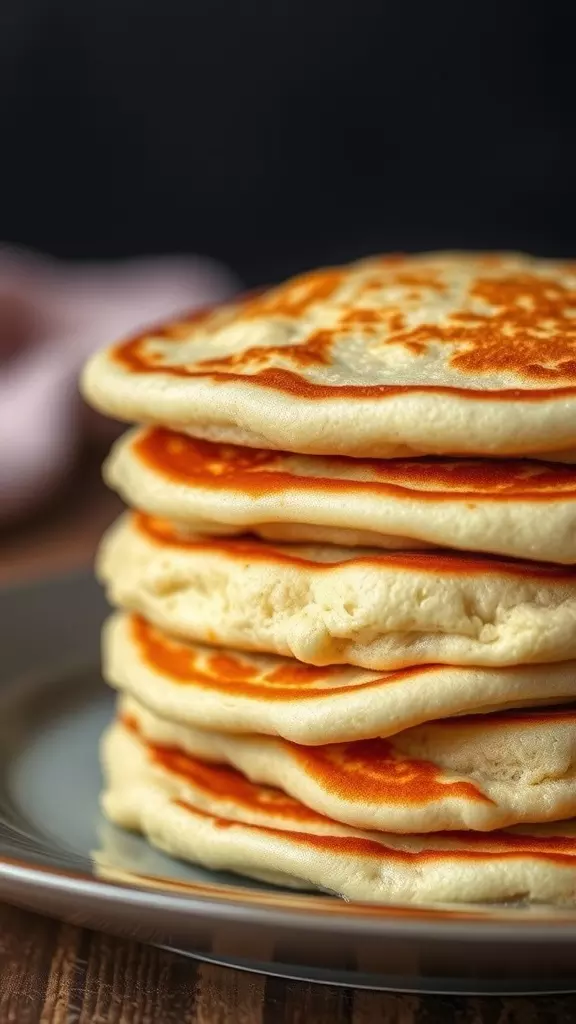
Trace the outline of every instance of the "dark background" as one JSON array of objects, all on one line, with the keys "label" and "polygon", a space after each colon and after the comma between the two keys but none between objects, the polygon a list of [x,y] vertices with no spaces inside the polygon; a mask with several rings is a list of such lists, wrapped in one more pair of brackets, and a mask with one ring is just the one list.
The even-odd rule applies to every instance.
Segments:
[{"label": "dark background", "polygon": [[228,262],[250,283],[269,280],[310,265],[375,251],[450,246],[519,247],[542,253],[576,254],[575,18],[570,6],[511,4],[373,4],[356,0],[345,5],[261,0],[189,0],[181,5],[173,2],[2,0],[0,7],[0,180],[3,200],[0,239],[39,247],[65,257],[106,257],[165,251],[205,251]]}]

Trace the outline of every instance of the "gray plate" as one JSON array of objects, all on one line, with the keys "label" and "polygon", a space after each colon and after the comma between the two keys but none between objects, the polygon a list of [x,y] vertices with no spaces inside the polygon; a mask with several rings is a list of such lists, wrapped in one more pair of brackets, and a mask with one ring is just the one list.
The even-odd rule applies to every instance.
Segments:
[{"label": "gray plate", "polygon": [[141,839],[121,832],[103,821],[98,812],[99,773],[97,751],[99,734],[112,712],[112,699],[98,674],[98,633],[106,606],[92,578],[83,575],[0,591],[0,898],[83,925],[163,945],[201,958],[245,969],[323,982],[404,991],[487,993],[526,993],[575,991],[576,912],[508,907],[409,907],[354,904],[323,895],[303,895],[184,865],[152,851]]}]

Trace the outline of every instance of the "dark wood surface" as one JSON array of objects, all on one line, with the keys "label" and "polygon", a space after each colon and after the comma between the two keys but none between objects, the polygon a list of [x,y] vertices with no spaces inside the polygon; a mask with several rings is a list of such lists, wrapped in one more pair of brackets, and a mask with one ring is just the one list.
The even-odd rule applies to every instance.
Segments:
[{"label": "dark wood surface", "polygon": [[0,907],[0,1023],[5,1024],[210,1024],[415,1024],[570,1024],[576,1020],[576,996],[560,996],[537,999],[507,998],[422,997],[355,991],[262,977],[206,964],[160,950],[81,929],[9,907]]},{"label": "dark wood surface", "polygon": [[[538,998],[505,998],[423,997],[354,991],[261,977],[205,964],[173,954],[54,921],[0,904],[0,1024],[226,1024],[479,1024],[569,1024],[576,1021],[576,995]],[[0,536],[0,583],[41,575],[89,562],[101,531],[118,512],[119,503],[102,489],[94,461],[88,461],[75,485],[34,520]]]},{"label": "dark wood surface", "polygon": [[576,1020],[576,995],[533,999],[488,997],[482,998],[400,995],[348,990],[262,977],[202,963],[164,951],[85,930],[5,906],[0,908],[0,1024],[209,1024],[415,1024],[570,1024]]}]

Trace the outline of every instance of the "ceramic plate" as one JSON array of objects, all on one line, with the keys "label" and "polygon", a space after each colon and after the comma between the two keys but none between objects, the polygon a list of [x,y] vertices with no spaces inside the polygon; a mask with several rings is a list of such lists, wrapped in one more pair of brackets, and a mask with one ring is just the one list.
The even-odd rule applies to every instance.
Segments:
[{"label": "ceramic plate", "polygon": [[98,667],[99,629],[106,610],[102,594],[88,574],[0,590],[0,898],[90,927],[126,935],[241,968],[332,983],[407,991],[450,992],[531,992],[576,990],[573,962],[576,951],[576,912],[545,909],[456,907],[436,906],[421,908],[356,904],[323,895],[303,895],[182,864],[151,850],[144,841],[110,826],[99,814],[98,738],[113,709],[113,698],[100,679]]}]

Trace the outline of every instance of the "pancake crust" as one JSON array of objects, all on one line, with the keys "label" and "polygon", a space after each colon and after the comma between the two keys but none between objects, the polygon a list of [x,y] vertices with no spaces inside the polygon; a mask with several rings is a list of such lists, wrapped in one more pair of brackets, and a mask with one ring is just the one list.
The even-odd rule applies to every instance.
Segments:
[{"label": "pancake crust", "polygon": [[418,549],[435,546],[568,564],[576,564],[576,468],[535,461],[417,459],[413,460],[368,460],[298,455],[201,441],[162,428],[131,431],[116,444],[105,466],[105,479],[132,506],[179,523],[184,530],[211,535],[255,533],[265,539],[404,549]]},{"label": "pancake crust", "polygon": [[422,833],[464,829],[488,831],[523,823],[548,822],[570,818],[576,814],[576,710],[512,713],[432,723],[390,737],[306,748],[280,739],[252,734],[233,736],[190,728],[164,719],[129,697],[120,700],[119,713],[123,722],[160,753],[162,764],[177,762],[181,752],[203,760],[230,765],[255,782],[277,787],[320,813],[357,828],[405,833]]},{"label": "pancake crust", "polygon": [[164,630],[196,641],[291,656],[313,665],[348,664],[378,670],[434,663],[497,666],[563,661],[576,657],[576,572],[563,567],[443,553],[384,553],[380,551],[333,547],[274,546],[258,540],[242,541],[218,538],[181,539],[166,522],[138,514],[122,517],[103,541],[97,567],[113,604],[139,613]]},{"label": "pancake crust", "polygon": [[267,292],[156,327],[94,356],[83,375],[84,394],[94,406],[118,418],[180,428],[198,438],[314,454],[388,457],[423,454],[511,456],[548,455],[571,461],[576,447],[576,264],[512,254],[434,253],[417,256],[381,257],[309,273]]},{"label": "pancake crust", "polygon": [[389,736],[432,719],[467,713],[489,712],[497,708],[530,706],[576,700],[576,662],[496,669],[429,665],[381,673],[343,666],[311,667],[294,660],[211,648],[171,638],[139,616],[117,613],[106,624],[103,641],[103,674],[110,684],[149,707],[156,714],[189,726],[232,733],[253,732],[280,736],[296,743],[313,745]]},{"label": "pancake crust", "polygon": [[218,870],[228,870],[273,882],[307,888],[315,885],[350,899],[423,905],[433,902],[479,902],[518,899],[536,903],[574,904],[576,893],[576,831],[574,822],[532,826],[492,833],[461,832],[420,836],[358,831],[331,821],[277,790],[251,783],[231,768],[206,764],[190,757],[180,762],[180,774],[153,763],[143,742],[118,722],[105,736],[102,749],[106,785],[102,805],[107,816],[118,825],[143,832],[153,845],[171,855]]}]

